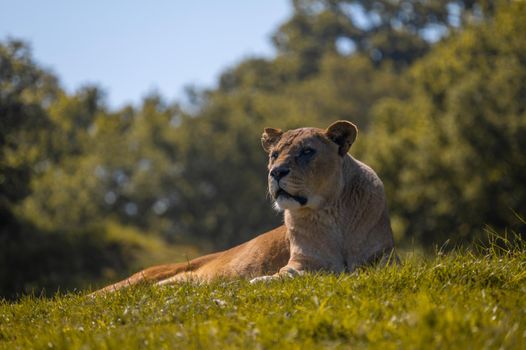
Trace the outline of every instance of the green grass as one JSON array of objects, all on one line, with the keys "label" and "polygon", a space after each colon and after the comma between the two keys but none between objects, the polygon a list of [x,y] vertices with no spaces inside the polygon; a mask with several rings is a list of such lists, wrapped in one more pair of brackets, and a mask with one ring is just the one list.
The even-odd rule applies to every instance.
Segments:
[{"label": "green grass", "polygon": [[121,349],[125,348],[156,349],[195,348],[209,349],[242,348],[285,348],[306,349],[311,348],[442,349],[526,349],[526,249],[500,250],[495,248],[484,254],[473,254],[467,251],[439,255],[431,259],[408,255],[401,267],[367,268],[351,275],[313,275],[252,285],[242,280],[217,282],[209,285],[184,284],[166,287],[141,286],[93,300],[87,296],[75,294],[59,295],[51,299],[26,297],[14,303],[5,301],[0,303],[0,349],[54,349]]}]

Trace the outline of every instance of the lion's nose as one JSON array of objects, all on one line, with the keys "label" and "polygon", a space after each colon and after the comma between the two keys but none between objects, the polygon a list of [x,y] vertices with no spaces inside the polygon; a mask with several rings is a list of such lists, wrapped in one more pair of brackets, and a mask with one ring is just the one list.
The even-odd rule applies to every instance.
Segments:
[{"label": "lion's nose", "polygon": [[270,174],[274,179],[278,181],[285,176],[290,172],[290,169],[287,167],[283,166],[279,166],[274,168],[270,171]]}]

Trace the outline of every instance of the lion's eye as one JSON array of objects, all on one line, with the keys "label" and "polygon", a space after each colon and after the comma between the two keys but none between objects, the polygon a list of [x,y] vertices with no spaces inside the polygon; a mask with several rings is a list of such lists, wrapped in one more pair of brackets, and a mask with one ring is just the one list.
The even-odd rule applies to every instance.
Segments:
[{"label": "lion's eye", "polygon": [[314,149],[310,148],[303,148],[301,152],[301,156],[310,156],[314,155],[316,151]]},{"label": "lion's eye", "polygon": [[273,151],[275,152],[272,152],[270,156],[272,160],[273,159],[277,159],[279,154],[277,151]]}]

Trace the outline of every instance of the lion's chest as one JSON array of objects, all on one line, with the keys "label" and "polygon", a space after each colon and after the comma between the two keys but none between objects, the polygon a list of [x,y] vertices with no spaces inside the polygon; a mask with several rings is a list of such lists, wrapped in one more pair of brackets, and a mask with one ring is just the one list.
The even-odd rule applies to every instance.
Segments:
[{"label": "lion's chest", "polygon": [[320,221],[303,225],[292,225],[288,232],[288,236],[290,243],[290,248],[291,260],[299,262],[308,270],[325,270],[335,272],[342,272],[346,269],[343,251],[344,244],[342,235],[338,225],[330,224]]}]

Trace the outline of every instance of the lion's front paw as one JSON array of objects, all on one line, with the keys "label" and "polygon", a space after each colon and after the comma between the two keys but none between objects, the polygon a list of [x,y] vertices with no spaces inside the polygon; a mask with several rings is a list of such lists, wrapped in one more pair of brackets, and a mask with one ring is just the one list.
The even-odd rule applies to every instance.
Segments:
[{"label": "lion's front paw", "polygon": [[277,273],[282,277],[291,277],[299,276],[304,274],[304,271],[298,270],[292,267],[286,266],[282,268],[281,268],[279,272]]},{"label": "lion's front paw", "polygon": [[252,284],[260,282],[267,282],[273,280],[278,279],[281,277],[277,275],[272,275],[270,276],[264,276],[256,277],[250,280],[251,285]]}]

